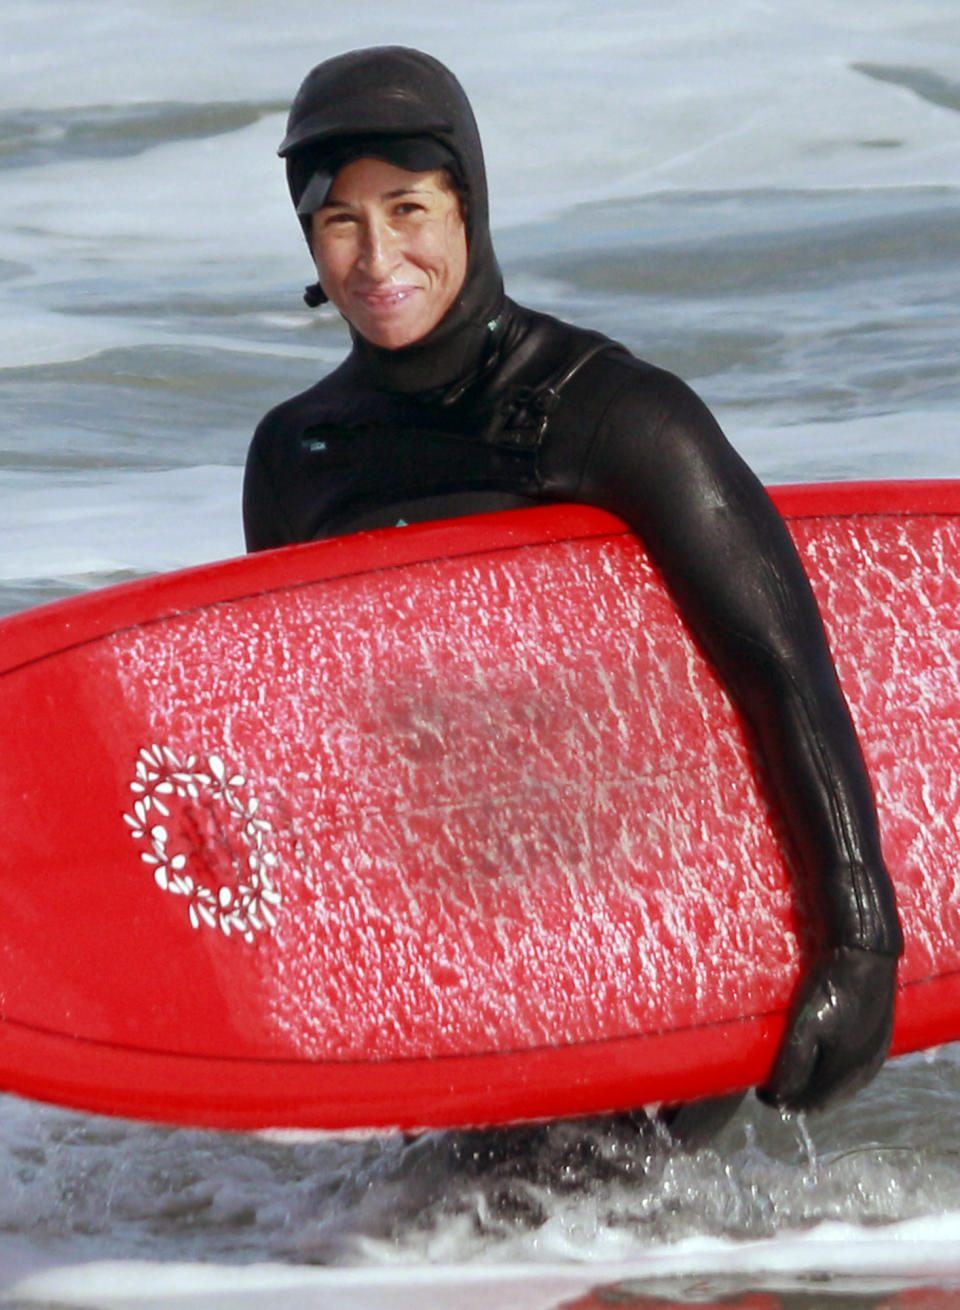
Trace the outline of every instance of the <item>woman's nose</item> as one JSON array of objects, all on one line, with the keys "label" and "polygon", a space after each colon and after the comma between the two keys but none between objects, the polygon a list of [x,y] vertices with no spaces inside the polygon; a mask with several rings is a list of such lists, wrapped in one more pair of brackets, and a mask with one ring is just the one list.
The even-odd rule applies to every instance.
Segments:
[{"label": "woman's nose", "polygon": [[366,226],[360,256],[368,274],[375,277],[385,275],[391,271],[396,256],[396,237],[388,223],[372,220]]}]

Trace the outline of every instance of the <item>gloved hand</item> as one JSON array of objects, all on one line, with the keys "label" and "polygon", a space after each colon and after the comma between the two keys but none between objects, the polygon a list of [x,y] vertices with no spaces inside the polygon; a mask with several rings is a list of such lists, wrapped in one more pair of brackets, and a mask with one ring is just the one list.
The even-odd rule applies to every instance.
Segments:
[{"label": "gloved hand", "polygon": [[851,1094],[865,1085],[877,1072],[888,1054],[892,1033],[897,958],[852,947],[838,947],[815,968],[801,990],[769,1083],[757,1092],[761,1099],[779,1108],[795,1111],[820,1108],[834,1096]]}]

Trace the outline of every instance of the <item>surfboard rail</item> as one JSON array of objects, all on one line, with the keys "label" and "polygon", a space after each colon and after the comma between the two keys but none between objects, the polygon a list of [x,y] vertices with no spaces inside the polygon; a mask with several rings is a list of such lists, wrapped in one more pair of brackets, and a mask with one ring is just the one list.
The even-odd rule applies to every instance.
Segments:
[{"label": "surfboard rail", "polygon": [[[287,547],[155,575],[42,605],[2,620],[1,672],[128,627],[265,592],[447,558],[565,540],[580,540],[628,531],[622,521],[606,511],[588,505],[565,504],[540,506],[398,528],[387,528]],[[767,490],[785,519],[827,517],[834,515],[938,515],[960,513],[960,480],[878,480],[772,486]]]}]

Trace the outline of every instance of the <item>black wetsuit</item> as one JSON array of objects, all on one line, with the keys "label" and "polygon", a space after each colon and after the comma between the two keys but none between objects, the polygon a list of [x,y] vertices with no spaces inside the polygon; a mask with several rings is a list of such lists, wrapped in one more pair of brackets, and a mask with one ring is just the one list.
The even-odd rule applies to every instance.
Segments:
[{"label": "black wetsuit", "polygon": [[[622,517],[640,536],[753,732],[799,865],[824,913],[823,957],[782,1055],[775,1094],[787,1104],[813,1104],[838,1087],[858,1084],[857,1068],[874,1070],[889,1042],[893,970],[902,942],[892,889],[883,861],[871,789],[813,596],[785,526],[760,484],[726,440],[708,409],[685,384],[608,339],[505,300],[487,232],[482,162],[468,107],[451,112],[449,83],[443,112],[457,120],[444,138],[462,161],[471,246],[471,266],[460,301],[425,341],[395,352],[378,349],[356,335],[345,363],[312,388],[273,409],[259,425],[248,457],[243,511],[249,549],[256,550],[367,528],[548,501],[580,501],[604,507]],[[387,49],[342,69],[335,60],[313,72],[295,102],[286,146],[295,153],[290,185],[295,199],[310,175],[315,138],[304,138],[299,120],[315,131],[340,75],[376,65],[376,87],[391,79],[428,101],[438,65],[415,52]]]}]

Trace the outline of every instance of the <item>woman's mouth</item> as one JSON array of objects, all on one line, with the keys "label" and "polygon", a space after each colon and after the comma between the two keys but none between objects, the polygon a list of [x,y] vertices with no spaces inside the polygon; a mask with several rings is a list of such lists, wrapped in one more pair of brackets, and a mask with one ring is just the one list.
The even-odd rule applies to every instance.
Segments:
[{"label": "woman's mouth", "polygon": [[357,299],[370,311],[376,313],[388,312],[405,304],[420,288],[412,284],[387,284],[358,291],[354,293]]}]

